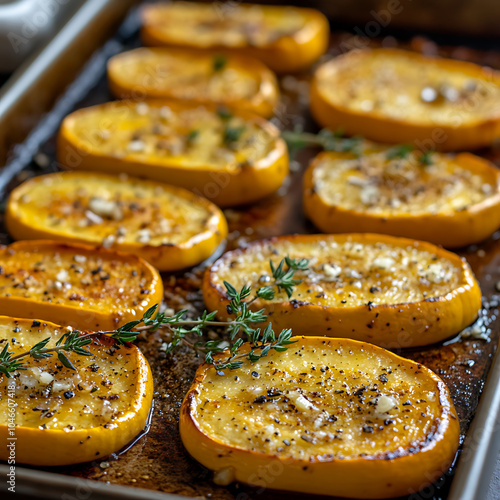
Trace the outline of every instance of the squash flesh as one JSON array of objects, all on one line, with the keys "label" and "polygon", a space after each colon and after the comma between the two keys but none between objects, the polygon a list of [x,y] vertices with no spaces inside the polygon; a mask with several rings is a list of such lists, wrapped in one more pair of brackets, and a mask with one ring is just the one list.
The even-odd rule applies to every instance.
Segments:
[{"label": "squash flesh", "polygon": [[307,17],[301,14],[300,9],[282,9],[274,7],[252,6],[239,5],[227,8],[210,5],[196,4],[185,2],[177,2],[170,4],[151,6],[144,12],[145,25],[161,30],[178,43],[188,45],[192,43],[192,37],[196,35],[196,43],[201,46],[208,47],[214,46],[244,47],[251,41],[252,46],[263,47],[273,42],[279,37],[295,35],[306,23]]},{"label": "squash flesh", "polygon": [[422,165],[416,153],[411,153],[407,159],[387,159],[387,153],[391,148],[367,148],[359,160],[348,154],[325,154],[315,166],[313,173],[314,190],[326,204],[338,206],[342,209],[360,211],[385,216],[404,214],[411,214],[415,216],[422,214],[448,214],[466,209],[478,204],[500,193],[500,177],[493,168],[486,173],[474,169],[474,164],[468,166],[466,155],[455,158],[437,153],[432,154],[432,164],[428,166]]},{"label": "squash flesh", "polygon": [[167,92],[176,92],[179,98],[190,100],[210,100],[216,102],[223,101],[228,94],[235,99],[251,99],[259,89],[259,81],[257,75],[244,71],[239,68],[233,68],[230,61],[220,71],[214,71],[214,55],[200,55],[193,61],[194,54],[182,54],[167,51],[163,52],[152,49],[140,49],[138,53],[121,54],[114,65],[113,70],[121,77],[128,75],[130,86],[149,87],[154,88],[158,95]]},{"label": "squash flesh", "polygon": [[[441,410],[436,398],[436,382],[425,377],[415,380],[416,367],[409,369],[403,366],[385,365],[383,359],[369,349],[356,351],[343,346],[327,349],[329,341],[324,341],[324,346],[318,350],[321,354],[294,344],[278,358],[274,355],[255,366],[247,363],[242,371],[235,372],[236,380],[229,374],[222,379],[212,370],[208,371],[196,400],[196,410],[193,416],[197,421],[201,431],[228,445],[307,461],[321,457],[348,459],[365,454],[370,456],[391,453],[396,455],[412,446],[419,446],[437,424]],[[391,408],[385,411],[376,410],[384,404]],[[401,432],[404,426],[409,426],[406,432]],[[238,413],[237,422],[232,418]]]},{"label": "squash flesh", "polygon": [[124,323],[140,316],[150,307],[162,301],[163,293],[161,278],[155,269],[139,258],[84,246],[66,245],[52,242],[22,241],[11,245],[0,250],[0,263],[2,270],[0,274],[0,313],[29,318],[43,317],[48,320],[82,329],[108,329],[116,327],[118,322]]},{"label": "squash flesh", "polygon": [[[366,243],[354,236],[350,239],[327,238],[320,242],[284,240],[262,247],[256,246],[231,258],[224,258],[216,265],[212,275],[213,285],[221,287],[224,280],[229,280],[239,290],[245,283],[255,287],[264,286],[271,278],[268,263],[271,259],[276,267],[284,255],[297,259],[310,258],[309,270],[297,271],[295,277],[304,281],[296,286],[291,299],[335,307],[353,307],[368,304],[393,304],[422,301],[451,293],[461,283],[460,270],[456,264],[429,251],[420,249],[416,246],[396,246],[383,241]],[[278,293],[271,303],[290,301],[285,292]],[[259,307],[264,307],[268,301],[257,300]],[[378,290],[369,292],[374,286]]]},{"label": "squash flesh", "polygon": [[[245,120],[238,116],[234,116],[228,121],[204,106],[183,106],[174,102],[166,103],[155,102],[131,104],[124,102],[108,106],[104,105],[88,108],[69,116],[74,118],[69,126],[70,133],[75,136],[84,150],[125,160],[147,162],[153,157],[160,164],[176,165],[195,171],[200,168],[209,168],[215,171],[237,171],[245,164],[254,163],[264,158],[272,151],[276,137],[253,120]],[[223,142],[227,124],[236,129],[243,128],[243,132],[237,141],[232,142],[229,146]],[[196,133],[196,137],[190,140],[190,133]]]},{"label": "squash flesh", "polygon": [[[80,357],[76,355],[70,355],[72,362],[78,369],[78,374],[64,367],[58,370],[55,365],[59,363],[56,357],[43,363],[38,363],[30,359],[27,363],[28,369],[21,372],[16,384],[16,399],[22,411],[17,412],[18,424],[22,427],[37,428],[44,424],[47,429],[67,430],[78,429],[90,429],[106,424],[114,426],[112,422],[117,416],[126,412],[130,404],[128,396],[122,397],[131,389],[125,375],[134,370],[133,356],[123,347],[113,357],[106,354],[103,345],[99,356]],[[42,331],[39,337],[21,332],[15,335],[17,350],[31,346],[33,342],[50,335],[49,331]],[[43,392],[47,393],[47,385],[43,381],[47,373],[53,377],[53,385],[50,397],[44,397]],[[65,398],[64,393],[69,391],[78,393],[78,397]],[[6,421],[6,410],[4,404],[3,415],[2,421]],[[1,391],[6,390],[4,378]],[[97,388],[97,392],[89,393],[93,388]],[[31,398],[29,394],[35,394],[36,398]],[[78,383],[84,390],[78,389]]]},{"label": "squash flesh", "polygon": [[222,50],[261,59],[272,70],[281,73],[287,73],[305,70],[327,50],[329,35],[329,24],[325,16],[315,9],[275,6],[267,6],[246,4],[224,5],[189,2],[149,5],[143,10],[141,36],[143,43],[150,46],[186,47],[200,49]]},{"label": "squash flesh", "polygon": [[226,235],[227,227],[223,213],[212,203],[185,190],[164,184],[132,178],[82,172],[61,172],[32,179],[19,186],[11,193],[8,204],[6,222],[10,234],[19,239],[34,239],[43,238],[100,245],[106,248],[114,248],[141,256],[161,270],[178,269],[199,263],[211,255]]},{"label": "squash flesh", "polygon": [[357,158],[351,153],[324,152],[317,156],[310,165],[305,175],[303,193],[304,211],[319,229],[327,233],[349,232],[354,228],[360,232],[369,232],[408,237],[427,241],[450,248],[461,247],[482,241],[492,235],[500,226],[500,173],[493,165],[484,159],[468,153],[461,153],[455,156],[432,153],[426,158],[414,150],[404,158],[387,158],[398,146],[385,146],[366,142],[359,145],[363,148],[361,157]]},{"label": "squash flesh", "polygon": [[[12,392],[17,405],[15,414],[16,462],[40,465],[60,465],[82,462],[105,456],[118,450],[139,433],[145,425],[152,400],[152,376],[147,362],[136,346],[112,347],[115,342],[103,336],[84,348],[92,352],[90,356],[67,354],[77,371],[63,367],[56,355],[40,360],[25,358],[26,369],[9,379],[2,375],[0,382],[0,422],[0,436],[6,440],[9,405],[8,392]],[[10,350],[16,354],[25,351],[41,340],[50,337],[49,348],[68,330],[48,322],[20,320],[0,316],[0,338],[10,343]],[[2,449],[0,458],[6,459],[7,449]],[[15,383],[15,391],[10,391],[7,386]]]},{"label": "squash flesh", "polygon": [[[40,182],[34,183],[24,199],[22,209],[25,214],[35,225],[52,227],[58,232],[62,232],[71,237],[84,237],[100,245],[107,236],[121,234],[120,228],[124,228],[123,235],[118,237],[122,243],[137,243],[140,239],[139,230],[148,226],[150,238],[147,242],[152,245],[173,244],[180,244],[196,236],[209,214],[205,206],[193,204],[189,199],[178,196],[174,189],[164,190],[159,186],[156,192],[152,186],[122,183],[112,178],[97,177],[93,179],[81,174],[65,173],[59,175],[45,177]],[[121,216],[103,216],[99,208],[94,208],[96,199],[105,201],[120,208]],[[92,216],[88,217],[88,210],[106,222],[94,224]],[[51,198],[46,197],[47,190],[50,190]]]},{"label": "squash flesh", "polygon": [[255,311],[263,309],[276,331],[291,327],[295,334],[347,338],[369,342],[387,348],[405,348],[433,344],[457,334],[477,318],[481,305],[481,292],[469,266],[456,255],[426,242],[367,233],[354,234],[285,236],[251,243],[244,249],[227,252],[206,271],[203,283],[203,297],[208,310],[217,311],[218,319],[227,320],[231,317],[227,310],[228,301],[223,282],[228,281],[239,289],[246,284],[257,288],[273,284],[269,267],[270,258],[276,266],[285,255],[295,259],[310,259],[309,270],[297,272],[295,276],[303,281],[295,286],[290,298],[281,290],[269,301],[257,299],[249,306]]},{"label": "squash flesh", "polygon": [[237,115],[219,110],[214,103],[202,104],[195,102],[170,99],[158,101],[117,101],[79,110],[66,117],[59,131],[57,149],[58,160],[67,167],[81,170],[135,175],[186,188],[214,202],[219,206],[239,205],[255,201],[276,191],[281,185],[289,170],[287,148],[276,127],[259,116],[240,110]]},{"label": "squash flesh", "polygon": [[[113,57],[108,64],[108,77],[112,92],[120,98],[133,98],[137,95],[188,100],[199,102],[213,102],[239,109],[245,109],[266,117],[271,116],[279,98],[279,91],[274,74],[258,60],[234,55],[225,56],[216,52],[202,52],[186,49],[160,48],[140,48]],[[214,68],[220,60],[222,68]]]},{"label": "squash flesh", "polygon": [[[481,78],[477,75],[470,75],[457,65],[456,69],[435,64],[432,59],[416,56],[411,58],[403,51],[381,49],[368,51],[361,54],[345,57],[319,71],[317,77],[320,90],[329,101],[357,113],[369,113],[379,117],[418,124],[430,124],[436,125],[457,123],[457,109],[459,109],[461,125],[473,124],[487,117],[498,117],[499,110],[500,86],[494,79]],[[421,97],[426,88],[439,89],[447,85],[445,92],[455,97],[451,99],[441,99],[428,103]]]},{"label": "squash flesh", "polygon": [[314,337],[297,337],[286,353],[271,352],[253,364],[246,359],[237,371],[218,375],[212,366],[203,365],[199,368],[194,382],[181,407],[180,430],[184,445],[193,457],[215,472],[214,479],[222,485],[234,480],[265,487],[309,493],[355,498],[385,498],[403,496],[419,490],[438,478],[451,464],[459,443],[459,424],[448,390],[442,381],[425,367],[372,345],[349,340]]},{"label": "squash flesh", "polygon": [[342,128],[346,134],[361,136],[371,140],[393,144],[411,144],[421,150],[458,151],[471,150],[491,145],[500,133],[500,110],[498,106],[500,91],[500,72],[463,61],[426,56],[410,51],[384,48],[351,51],[323,64],[317,70],[311,84],[310,103],[311,111],[317,122],[332,129]]}]

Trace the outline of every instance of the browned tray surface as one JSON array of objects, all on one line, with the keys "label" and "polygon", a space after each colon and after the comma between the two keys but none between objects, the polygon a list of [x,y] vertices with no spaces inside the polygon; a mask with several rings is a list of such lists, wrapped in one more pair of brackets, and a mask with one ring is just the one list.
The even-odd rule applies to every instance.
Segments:
[{"label": "browned tray surface", "polygon": [[[238,484],[227,488],[215,486],[211,481],[211,473],[190,458],[184,450],[178,432],[179,408],[199,362],[187,348],[181,348],[172,358],[168,357],[159,349],[163,341],[160,331],[138,341],[138,345],[147,357],[152,369],[155,385],[155,395],[150,430],[125,452],[90,463],[67,467],[44,469],[49,471],[106,482],[190,496],[219,499],[272,498],[305,498],[305,496],[276,492],[266,488],[272,488],[272,476],[265,488],[252,488]],[[500,232],[480,246],[471,247],[460,252],[470,263],[480,283],[485,299],[484,319],[491,330],[490,341],[474,340],[457,340],[421,349],[405,350],[400,353],[425,365],[437,373],[449,387],[458,412],[463,440],[475,412],[500,334],[495,284],[500,280]],[[255,205],[225,211],[229,224],[228,249],[244,246],[248,241],[276,235],[295,233],[312,233],[316,230],[304,217],[301,205],[301,176],[308,162],[315,154],[316,150],[302,150],[292,165],[293,173],[277,194]],[[303,125],[305,130],[317,130],[309,117],[304,91],[307,87],[308,75],[297,79],[281,78],[283,95],[282,104],[274,121],[282,128],[292,129],[297,125]],[[200,289],[203,265],[195,269],[173,275],[164,274],[165,300],[168,306],[176,310],[187,308],[197,312],[204,308]],[[56,169],[54,154],[54,136],[42,148],[42,157],[22,171],[11,183],[10,188],[28,177]],[[500,68],[500,53],[474,51],[463,48],[440,48],[440,54],[466,59]],[[107,90],[106,82],[103,77],[88,95],[81,98],[80,107],[112,99]],[[444,480],[427,491],[425,498],[446,498],[454,471],[452,467]],[[331,54],[339,53],[339,47],[357,46],[360,42],[346,33],[332,36]],[[419,38],[411,41],[412,48],[432,53],[438,49],[434,44]],[[479,152],[484,156],[497,161],[500,167],[500,151],[492,149]],[[128,48],[138,45],[137,35],[133,34],[123,45]],[[0,242],[9,242],[2,222],[0,228]],[[384,45],[399,45],[394,38],[385,38]],[[382,42],[371,40],[371,44],[376,45]]]}]

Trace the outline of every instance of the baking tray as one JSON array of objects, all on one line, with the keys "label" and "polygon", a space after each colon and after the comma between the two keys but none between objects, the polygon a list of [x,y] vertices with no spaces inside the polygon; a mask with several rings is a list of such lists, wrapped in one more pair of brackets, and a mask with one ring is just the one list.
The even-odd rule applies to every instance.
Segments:
[{"label": "baking tray", "polygon": [[[117,32],[113,27],[131,5],[124,1],[89,0],[75,18],[71,19],[50,45],[13,80],[0,98],[0,159],[5,166],[0,173],[0,188],[3,202],[10,189],[28,177],[59,169],[55,158],[55,134],[63,116],[75,109],[111,99],[105,77],[105,62],[113,54],[138,46],[139,15],[134,6]],[[17,493],[42,498],[60,498],[65,494],[72,498],[133,498],[166,499],[181,496],[221,499],[299,499],[307,496],[274,491],[270,489],[235,485],[224,488],[211,483],[211,473],[189,457],[183,448],[178,431],[179,408],[198,364],[188,349],[182,349],[170,359],[158,349],[162,342],[161,331],[137,342],[151,364],[155,385],[155,400],[149,431],[140,436],[128,450],[113,455],[107,459],[68,467],[36,468],[17,466]],[[494,286],[500,279],[500,232],[481,245],[470,247],[459,252],[471,263],[485,296],[482,320],[490,334],[490,341],[453,339],[443,344],[398,352],[431,368],[447,383],[456,406],[461,426],[461,443],[467,438],[461,456],[442,479],[422,492],[411,495],[412,499],[463,499],[484,498],[489,478],[499,447],[498,432],[500,389],[500,358],[493,361],[500,333],[499,299]],[[251,240],[282,234],[316,232],[304,217],[301,205],[301,173],[316,150],[302,150],[292,164],[292,174],[278,193],[252,206],[225,210],[229,225],[228,249],[243,246]],[[317,130],[307,111],[307,101],[304,97],[308,76],[281,78],[283,98],[274,121],[282,128],[302,127],[306,130]],[[167,305],[175,309],[191,308],[197,312],[203,308],[200,286],[204,264],[184,273],[163,275]],[[371,45],[400,45],[418,50],[466,59],[500,68],[500,52],[471,50],[464,47],[440,47],[421,37],[399,42],[393,36],[382,39],[364,40]],[[338,53],[339,47],[356,46],[357,40],[350,34],[337,32],[332,37],[330,54]],[[500,151],[490,148],[479,153],[500,165]],[[0,243],[10,242],[0,216]],[[38,102],[33,98],[42,81],[45,86]],[[0,474],[7,473],[7,467],[0,464]],[[102,46],[103,33],[109,36]],[[6,488],[6,482],[1,482],[0,491]]]},{"label": "baking tray", "polygon": [[27,56],[46,42],[58,27],[73,14],[82,5],[85,0],[74,0],[70,2],[66,0],[0,0],[0,55],[0,72],[9,72],[18,67]]}]

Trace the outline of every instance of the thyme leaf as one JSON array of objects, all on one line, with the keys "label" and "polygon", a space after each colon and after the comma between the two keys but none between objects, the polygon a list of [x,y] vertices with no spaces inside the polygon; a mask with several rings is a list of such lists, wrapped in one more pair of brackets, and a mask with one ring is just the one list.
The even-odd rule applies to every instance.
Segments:
[{"label": "thyme leaf", "polygon": [[427,166],[429,166],[433,164],[433,159],[432,157],[433,151],[426,151],[419,156],[419,161],[422,165]]},{"label": "thyme leaf", "polygon": [[198,129],[192,129],[187,135],[187,141],[190,145],[194,143],[198,138],[200,134],[200,130]]},{"label": "thyme leaf", "polygon": [[214,72],[218,72],[222,70],[227,66],[228,60],[225,56],[220,54],[216,54],[213,59],[212,67]]},{"label": "thyme leaf", "polygon": [[410,145],[402,144],[404,145],[398,145],[393,147],[388,150],[387,151],[386,155],[387,159],[403,159],[407,158],[414,148]]},{"label": "thyme leaf", "polygon": [[225,128],[224,133],[224,137],[223,139],[225,144],[230,146],[233,143],[239,140],[246,129],[245,125],[236,127],[228,124]]},{"label": "thyme leaf", "polygon": [[223,106],[219,106],[218,108],[217,106],[217,114],[221,119],[226,121],[232,118],[234,116],[233,115],[229,109],[227,107]]}]

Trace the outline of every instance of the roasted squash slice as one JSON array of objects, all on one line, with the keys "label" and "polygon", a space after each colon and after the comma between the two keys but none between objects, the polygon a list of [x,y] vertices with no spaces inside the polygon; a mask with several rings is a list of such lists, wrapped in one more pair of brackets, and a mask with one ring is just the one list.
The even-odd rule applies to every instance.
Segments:
[{"label": "roasted squash slice", "polygon": [[32,319],[41,318],[80,330],[109,330],[134,319],[140,319],[145,311],[163,300],[163,287],[160,275],[151,265],[137,256],[80,245],[71,245],[49,241],[20,241],[0,249],[0,314]]},{"label": "roasted squash slice", "polygon": [[433,372],[421,365],[370,344],[344,339],[327,339],[320,337],[294,337],[295,343],[285,352],[272,351],[254,364],[246,360],[237,372],[220,376],[211,365],[202,365],[198,370],[194,382],[181,407],[180,430],[182,440],[188,452],[206,467],[215,471],[215,481],[224,485],[234,480],[261,487],[354,498],[383,498],[405,496],[424,488],[445,473],[452,462],[459,444],[459,424],[447,387]]},{"label": "roasted squash slice", "polygon": [[229,3],[222,2],[209,4],[180,1],[146,6],[142,15],[143,25],[141,34],[144,45],[186,47],[200,49],[224,50],[254,57],[261,60],[273,70],[280,73],[300,71],[306,69],[326,51],[329,38],[329,25],[327,19],[318,11],[311,9]]},{"label": "roasted squash slice", "polygon": [[315,158],[305,174],[304,189],[304,208],[307,215],[322,232],[339,233],[352,231],[390,234],[424,240],[447,247],[459,247],[484,240],[500,228],[500,170],[486,160],[468,153],[462,153],[454,157],[438,153],[424,155],[419,152],[410,152],[405,158],[393,157],[399,147],[387,147],[366,143],[360,158],[351,153],[324,152]]},{"label": "roasted squash slice", "polygon": [[223,213],[214,205],[205,199],[183,189],[156,182],[118,176],[84,172],[63,172],[32,178],[12,191],[7,204],[6,223],[9,233],[16,239],[49,239],[67,242],[88,243],[135,254],[143,258],[162,271],[176,270],[195,265],[206,259],[215,251],[227,234],[227,226]]},{"label": "roasted squash slice", "polygon": [[203,296],[208,309],[217,310],[219,319],[229,318],[226,308],[228,302],[223,282],[227,280],[239,290],[245,283],[254,287],[273,285],[268,263],[271,259],[276,266],[283,257],[310,259],[308,271],[298,271],[295,276],[303,281],[295,287],[291,299],[282,291],[271,301],[255,300],[250,307],[256,310],[264,309],[276,330],[292,327],[294,334],[352,338],[391,348],[402,348],[426,345],[441,341],[461,331],[477,317],[481,304],[481,292],[468,264],[456,255],[426,242],[375,234],[344,234],[340,235],[294,235],[253,242],[244,249],[227,252],[206,271],[203,284]]},{"label": "roasted squash slice", "polygon": [[151,101],[147,102],[119,101],[78,110],[65,118],[61,127],[58,140],[58,160],[66,167],[100,172],[125,173],[158,180],[190,189],[221,206],[237,205],[252,202],[272,193],[280,187],[288,172],[288,155],[286,146],[275,126],[259,117],[241,112],[237,116],[210,104],[205,105],[184,101]]},{"label": "roasted squash slice", "polygon": [[[15,442],[15,462],[40,466],[66,465],[100,459],[123,447],[139,434],[146,424],[152,401],[153,381],[148,363],[137,347],[133,345],[111,348],[114,341],[104,337],[100,337],[86,347],[92,356],[67,354],[76,371],[64,367],[55,356],[39,360],[25,358],[26,369],[9,379],[0,373],[0,439],[3,445],[0,449],[0,460],[8,460],[9,448],[4,445]],[[2,348],[9,342],[9,350],[15,353],[23,352],[47,337],[51,338],[46,347],[50,349],[67,330],[52,323],[0,317],[0,336]],[[15,405],[14,420],[10,419],[13,401]],[[13,420],[15,427],[8,426]]]},{"label": "roasted squash slice", "polygon": [[474,64],[455,60],[428,57],[412,52],[395,49],[369,49],[349,52],[324,64],[317,69],[311,87],[311,111],[316,120],[323,126],[335,129],[341,127],[347,134],[360,135],[371,140],[390,143],[410,143],[422,150],[467,150],[489,145],[500,133],[500,73]]},{"label": "roasted squash slice", "polygon": [[267,117],[272,116],[279,99],[279,91],[275,75],[259,60],[239,55],[225,55],[216,52],[169,48],[139,48],[113,56],[108,63],[108,77],[110,88],[113,94],[120,98],[142,98],[147,97],[189,100],[204,103],[212,102],[237,109],[242,109]]}]

